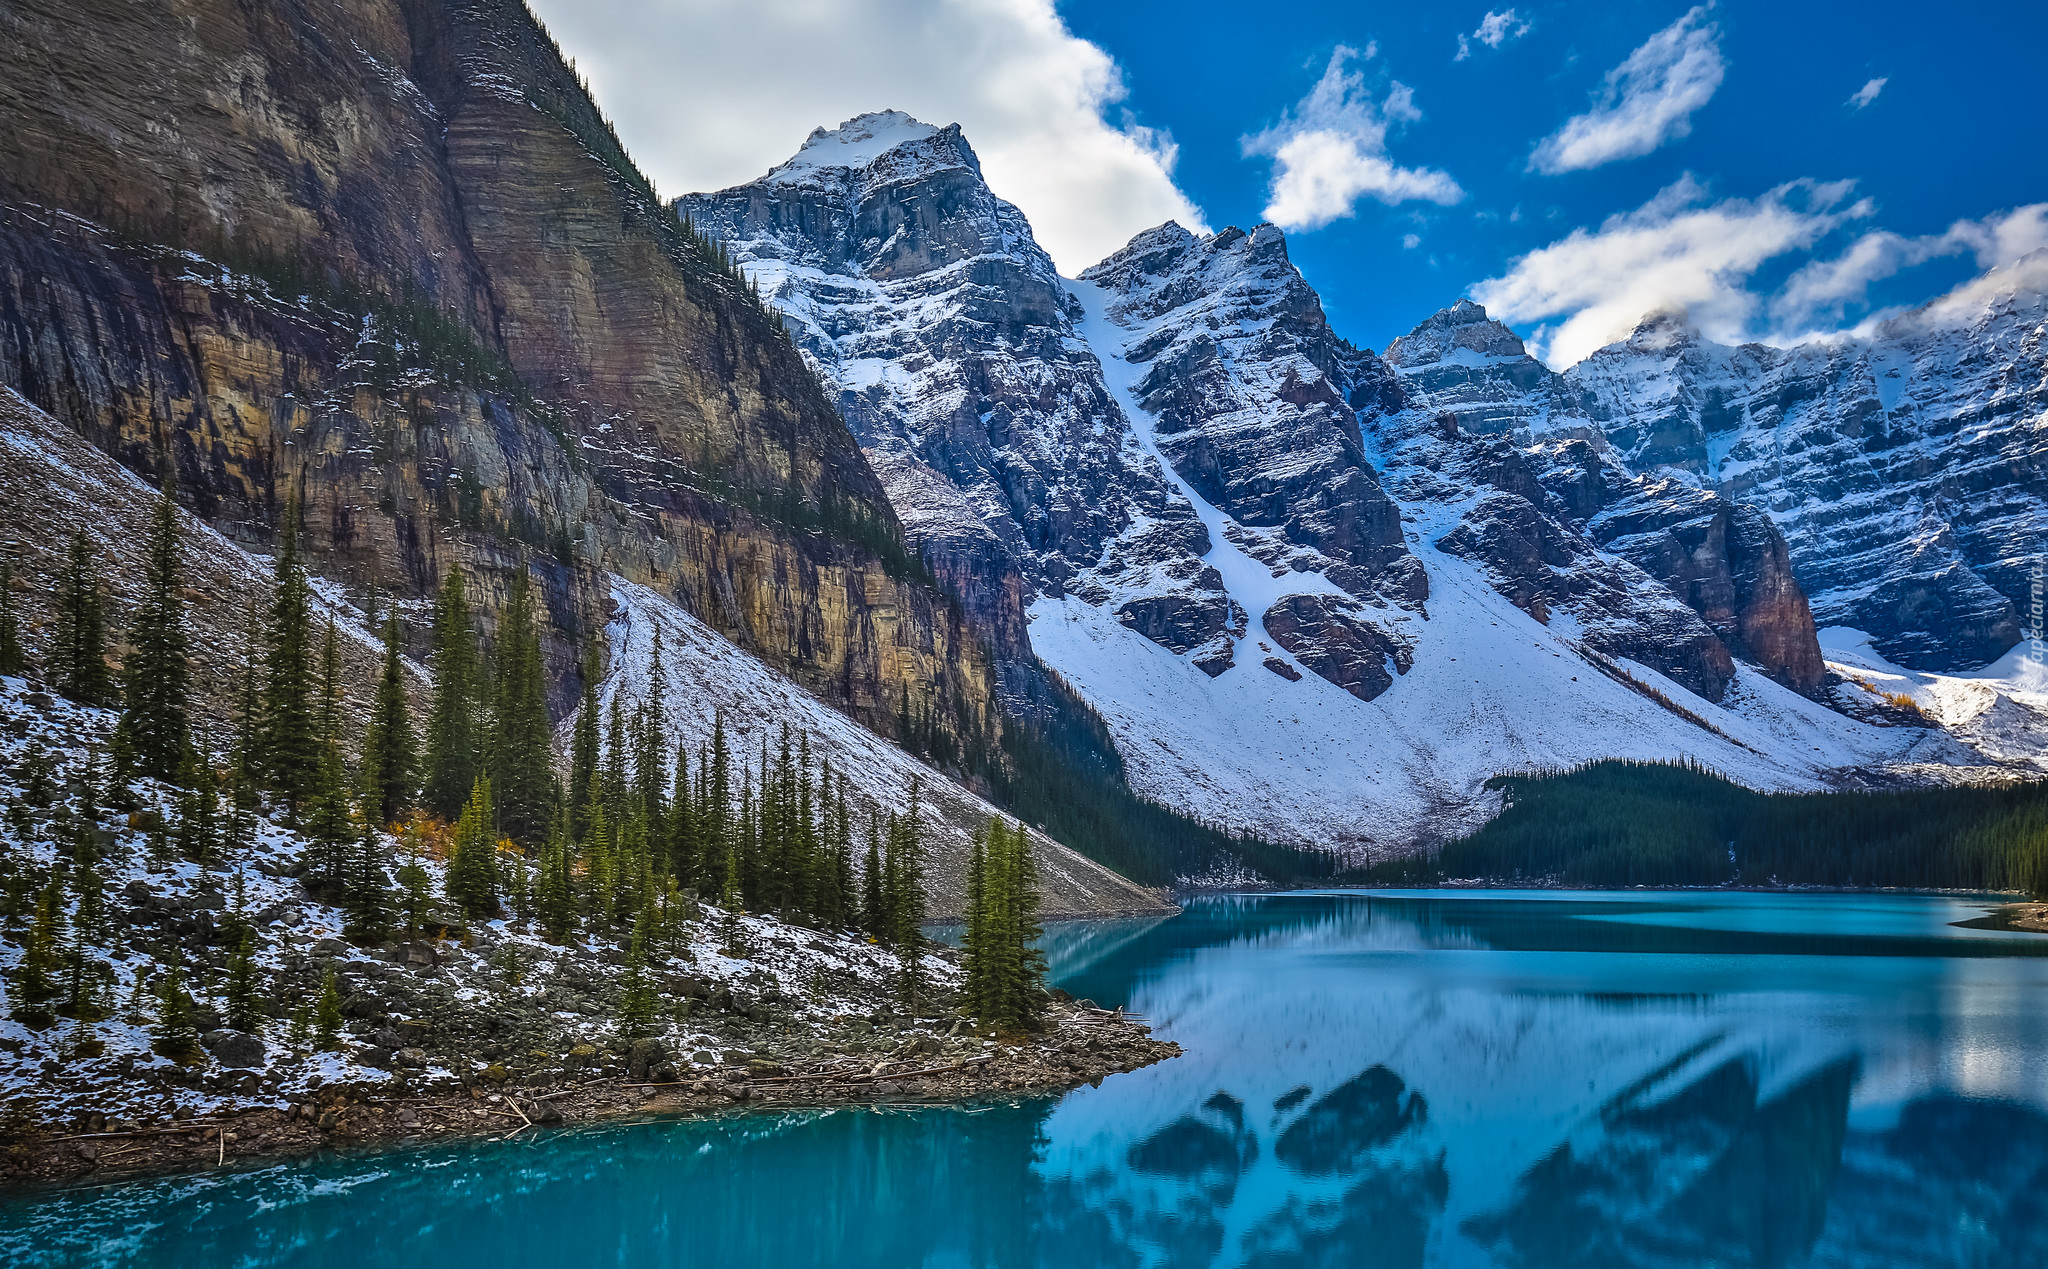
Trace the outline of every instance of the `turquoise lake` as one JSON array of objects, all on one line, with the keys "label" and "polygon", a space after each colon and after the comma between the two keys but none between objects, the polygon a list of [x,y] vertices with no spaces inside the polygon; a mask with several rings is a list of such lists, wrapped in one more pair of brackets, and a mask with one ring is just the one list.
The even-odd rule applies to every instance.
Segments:
[{"label": "turquoise lake", "polygon": [[1199,900],[1167,922],[1056,926],[1048,940],[1056,981],[1077,995],[1130,1006],[1186,1056],[1061,1097],[963,1108],[817,1109],[569,1130],[535,1144],[459,1144],[0,1199],[0,1262],[13,1265],[433,1267],[752,1266],[1129,1266],[2017,1266],[2048,1263],[2048,937],[1957,928],[1992,903],[1910,896],[1436,891],[1313,893]]}]

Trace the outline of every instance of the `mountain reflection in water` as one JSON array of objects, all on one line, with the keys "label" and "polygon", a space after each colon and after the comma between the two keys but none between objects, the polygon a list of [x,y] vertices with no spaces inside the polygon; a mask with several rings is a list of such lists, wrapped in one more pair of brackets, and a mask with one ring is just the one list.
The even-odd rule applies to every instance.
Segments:
[{"label": "mountain reflection in water", "polygon": [[1407,1267],[1898,1266],[2038,1263],[2048,1239],[2048,941],[1952,926],[1986,906],[1944,898],[1698,894],[1563,895],[1427,893],[1294,895],[1200,901],[1174,921],[1057,928],[1049,942],[1055,974],[1075,994],[1127,1004],[1186,1047],[1186,1056],[1064,1097],[975,1108],[792,1111],[568,1132],[537,1146],[468,1144],[58,1194],[0,1204],[0,1259],[18,1265],[679,1266]]}]

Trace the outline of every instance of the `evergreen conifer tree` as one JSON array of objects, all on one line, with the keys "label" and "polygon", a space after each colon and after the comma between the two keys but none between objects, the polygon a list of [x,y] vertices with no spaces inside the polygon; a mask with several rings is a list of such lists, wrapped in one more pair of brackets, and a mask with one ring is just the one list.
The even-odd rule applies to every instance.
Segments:
[{"label": "evergreen conifer tree", "polygon": [[68,561],[60,582],[57,600],[57,633],[51,664],[61,693],[79,704],[98,706],[109,704],[113,696],[113,679],[106,662],[106,633],[103,590],[94,556],[82,532],[73,534]]},{"label": "evergreen conifer tree", "polygon": [[51,1004],[61,994],[62,951],[65,937],[66,915],[61,879],[53,873],[43,888],[36,904],[22,959],[15,968],[11,983],[12,1017],[32,1026],[47,1025],[52,1018]]},{"label": "evergreen conifer tree", "polygon": [[131,649],[122,667],[125,712],[119,726],[140,774],[167,781],[175,778],[188,745],[187,699],[189,676],[189,645],[182,595],[182,571],[173,487],[167,479],[153,516],[147,548],[143,597],[130,626]]},{"label": "evergreen conifer tree", "polygon": [[523,567],[512,574],[498,641],[492,785],[503,829],[516,841],[536,840],[544,830],[554,799],[550,732],[545,697],[544,669],[528,573]]},{"label": "evergreen conifer tree", "polygon": [[398,897],[397,904],[409,941],[417,941],[420,932],[437,922],[437,912],[431,889],[431,874],[421,861],[421,850],[429,827],[424,812],[415,811],[402,830],[401,843],[405,852],[405,861],[397,870]]},{"label": "evergreen conifer tree", "polygon": [[543,849],[536,905],[541,923],[552,942],[563,943],[572,937],[577,927],[577,912],[574,889],[569,812],[564,806],[555,818],[554,826]]},{"label": "evergreen conifer tree", "polygon": [[347,919],[345,933],[351,937],[365,941],[378,941],[389,931],[391,896],[382,863],[381,840],[376,823],[364,816],[354,847],[347,856],[343,901]]},{"label": "evergreen conifer tree", "polygon": [[621,823],[627,812],[627,803],[633,786],[629,776],[629,758],[627,737],[622,706],[623,691],[615,691],[610,704],[606,728],[605,752],[601,777],[604,808],[613,824]]},{"label": "evergreen conifer tree", "polygon": [[582,670],[582,695],[572,736],[570,774],[567,805],[572,815],[571,840],[580,840],[587,829],[587,817],[598,778],[600,745],[600,710],[596,689],[600,672],[594,645],[586,654]]},{"label": "evergreen conifer tree", "polygon": [[496,861],[496,839],[492,827],[493,821],[491,784],[488,776],[479,776],[455,829],[446,883],[447,897],[472,919],[489,919],[497,914],[499,907],[499,879]]},{"label": "evergreen conifer tree", "polygon": [[311,796],[321,777],[322,753],[311,619],[311,589],[298,555],[296,523],[299,511],[295,498],[287,503],[280,549],[275,561],[273,597],[268,628],[258,745],[265,781],[281,798],[294,821]]},{"label": "evergreen conifer tree", "polygon": [[157,988],[158,1009],[156,1025],[153,1029],[153,1048],[158,1054],[175,1059],[192,1057],[198,1050],[198,1037],[193,1019],[194,1003],[185,987],[181,964],[175,958],[166,967]]},{"label": "evergreen conifer tree", "polygon": [[679,746],[676,753],[673,786],[668,813],[668,837],[666,851],[667,873],[680,887],[697,885],[698,853],[698,817],[691,791],[688,751],[686,746]]},{"label": "evergreen conifer tree", "polygon": [[314,1018],[316,1048],[320,1051],[338,1051],[341,1047],[340,1038],[343,1021],[342,1002],[334,966],[330,961],[326,968]]},{"label": "evergreen conifer tree", "polygon": [[901,963],[900,994],[906,1006],[915,1011],[925,991],[922,957],[924,940],[921,930],[926,910],[923,887],[925,845],[922,831],[921,778],[913,775],[909,783],[907,808],[890,840],[886,871],[890,892],[888,896],[891,941]]},{"label": "evergreen conifer tree", "polygon": [[259,1034],[262,1024],[255,952],[255,934],[253,930],[244,930],[231,956],[227,972],[225,1021],[230,1028],[250,1034]]},{"label": "evergreen conifer tree", "polygon": [[435,689],[427,729],[425,802],[446,820],[457,817],[482,773],[479,761],[481,729],[477,649],[460,567],[451,565],[437,596],[433,622]]},{"label": "evergreen conifer tree", "polygon": [[402,665],[397,613],[388,615],[384,632],[384,660],[365,737],[362,764],[363,800],[367,817],[378,826],[396,823],[413,801],[418,758]]},{"label": "evergreen conifer tree", "polygon": [[871,810],[868,816],[864,858],[861,909],[861,928],[878,942],[885,941],[889,932],[884,871],[879,820]]},{"label": "evergreen conifer tree", "polygon": [[11,565],[0,563],[0,675],[12,677],[24,675],[29,668],[29,662],[20,640],[20,623],[13,593],[13,575]]},{"label": "evergreen conifer tree", "polygon": [[636,928],[629,950],[618,1012],[620,1036],[631,1038],[651,1034],[660,1008],[660,999],[646,971],[642,932]]},{"label": "evergreen conifer tree", "polygon": [[319,729],[319,758],[314,780],[306,789],[307,815],[305,821],[308,852],[309,877],[331,894],[342,895],[346,888],[349,852],[357,834],[347,775],[342,762],[336,630],[329,622],[322,657],[321,704],[315,716]]}]

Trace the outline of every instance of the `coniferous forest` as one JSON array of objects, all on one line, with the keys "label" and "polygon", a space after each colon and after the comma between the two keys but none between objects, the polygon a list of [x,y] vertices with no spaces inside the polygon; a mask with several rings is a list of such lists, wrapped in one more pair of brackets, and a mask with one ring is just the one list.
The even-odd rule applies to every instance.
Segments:
[{"label": "coniferous forest", "polygon": [[1782,885],[1917,888],[2048,893],[2048,784],[2026,783],[1890,791],[1766,794],[1750,791],[1696,765],[1609,760],[1562,771],[1496,777],[1487,784],[1503,796],[1503,812],[1476,833],[1443,847],[1436,857],[1379,867],[1372,879],[1487,879],[1592,886]]}]

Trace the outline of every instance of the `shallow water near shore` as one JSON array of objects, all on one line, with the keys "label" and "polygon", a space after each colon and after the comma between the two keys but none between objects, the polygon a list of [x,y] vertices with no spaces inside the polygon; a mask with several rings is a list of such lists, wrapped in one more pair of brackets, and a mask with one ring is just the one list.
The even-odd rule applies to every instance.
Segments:
[{"label": "shallow water near shore", "polygon": [[565,1131],[535,1143],[465,1143],[0,1199],[0,1260],[10,1265],[235,1266],[1059,1266],[1245,1266],[1942,1265],[2034,1263],[2048,1243],[2048,937],[1955,927],[1996,904],[1951,897],[1674,892],[1380,891],[1200,899],[1171,921],[1061,924],[1048,937],[1055,978],[1076,995],[1130,1006],[1186,1055],[1061,1097],[973,1107],[795,1110]]}]

